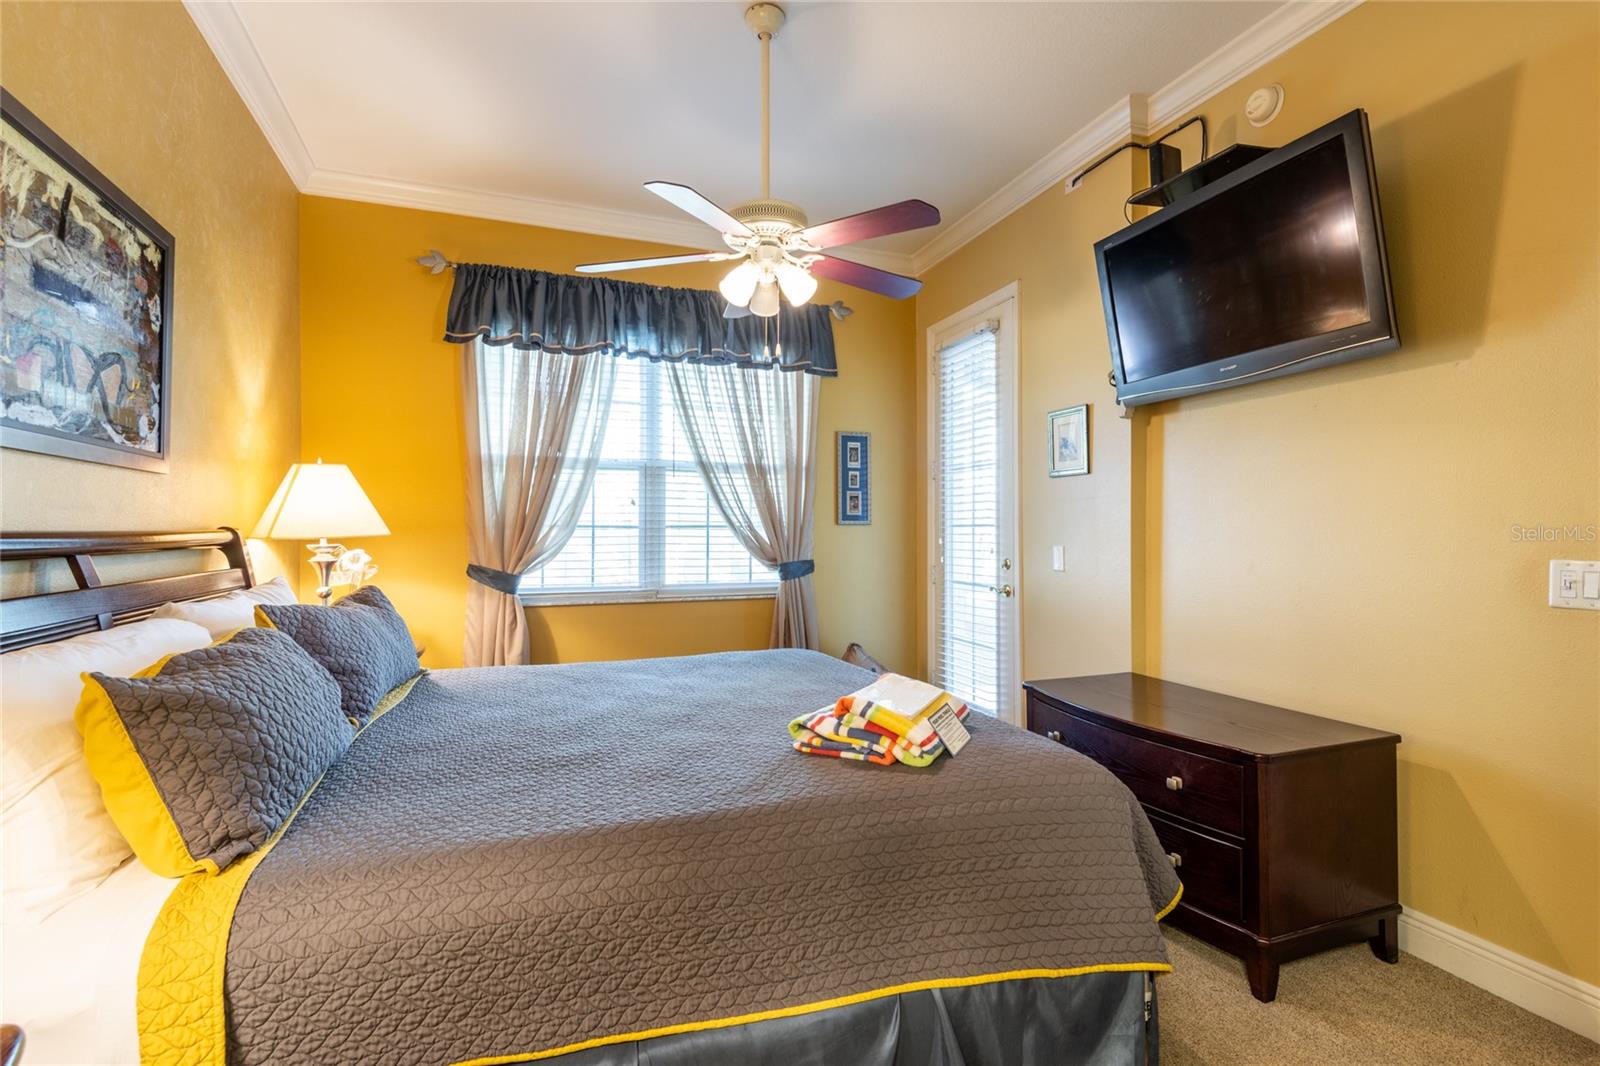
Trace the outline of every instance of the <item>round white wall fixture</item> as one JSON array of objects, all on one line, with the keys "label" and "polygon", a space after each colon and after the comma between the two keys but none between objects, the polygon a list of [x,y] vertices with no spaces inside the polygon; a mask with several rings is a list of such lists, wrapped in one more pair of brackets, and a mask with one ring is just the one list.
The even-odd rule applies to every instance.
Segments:
[{"label": "round white wall fixture", "polygon": [[1276,118],[1281,110],[1284,99],[1284,91],[1281,84],[1273,83],[1267,86],[1257,89],[1250,94],[1245,105],[1245,115],[1252,126],[1261,127],[1266,125]]}]

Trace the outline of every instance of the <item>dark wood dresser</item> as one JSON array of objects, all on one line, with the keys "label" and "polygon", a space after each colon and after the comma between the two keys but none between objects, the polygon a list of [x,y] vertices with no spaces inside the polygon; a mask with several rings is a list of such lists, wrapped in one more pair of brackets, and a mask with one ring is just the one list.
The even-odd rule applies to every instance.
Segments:
[{"label": "dark wood dresser", "polygon": [[1089,756],[1113,772],[1140,799],[1185,888],[1169,922],[1243,959],[1252,992],[1262,1002],[1275,999],[1279,963],[1364,938],[1379,958],[1392,963],[1397,959],[1396,735],[1135,674],[1127,673],[1027,682],[1027,728]]}]

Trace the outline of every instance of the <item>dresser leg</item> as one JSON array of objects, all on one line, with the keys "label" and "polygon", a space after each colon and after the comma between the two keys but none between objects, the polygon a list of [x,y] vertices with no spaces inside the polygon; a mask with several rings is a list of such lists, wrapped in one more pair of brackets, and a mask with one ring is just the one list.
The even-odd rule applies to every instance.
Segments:
[{"label": "dresser leg", "polygon": [[1262,1002],[1274,1002],[1276,995],[1279,972],[1279,964],[1265,949],[1259,949],[1246,953],[1243,958],[1250,987],[1255,998]]},{"label": "dresser leg", "polygon": [[1379,932],[1368,940],[1369,947],[1375,956],[1386,963],[1394,964],[1398,962],[1399,954],[1397,935],[1397,918],[1379,919]]}]

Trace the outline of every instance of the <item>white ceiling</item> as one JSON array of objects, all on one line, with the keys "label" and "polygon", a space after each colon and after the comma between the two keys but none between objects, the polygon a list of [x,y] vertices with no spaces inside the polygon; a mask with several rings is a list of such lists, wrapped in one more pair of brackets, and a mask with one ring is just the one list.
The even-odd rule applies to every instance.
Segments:
[{"label": "white ceiling", "polygon": [[[622,232],[689,239],[697,230],[640,186],[653,178],[687,183],[726,206],[759,194],[759,48],[741,19],[745,3],[197,3],[189,8],[302,188],[369,199],[360,190],[404,187],[412,198],[432,196],[447,210],[452,191],[573,208],[574,228]],[[1195,3],[794,3],[773,47],[773,194],[802,204],[814,222],[914,196],[938,205],[948,228],[1124,98],[1160,91],[1211,54],[1285,16],[1278,3],[1218,0]],[[873,242],[874,260],[903,266],[939,232],[931,229]],[[586,210],[607,224],[583,225]],[[708,228],[699,243],[716,246]]]}]

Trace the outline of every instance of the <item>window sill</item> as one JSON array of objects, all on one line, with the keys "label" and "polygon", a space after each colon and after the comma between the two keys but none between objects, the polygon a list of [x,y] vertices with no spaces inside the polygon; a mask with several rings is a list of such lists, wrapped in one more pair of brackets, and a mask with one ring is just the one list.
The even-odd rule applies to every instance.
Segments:
[{"label": "window sill", "polygon": [[617,604],[723,601],[775,599],[777,587],[753,589],[709,586],[668,590],[634,590],[519,593],[519,601],[523,607],[548,607]]}]

